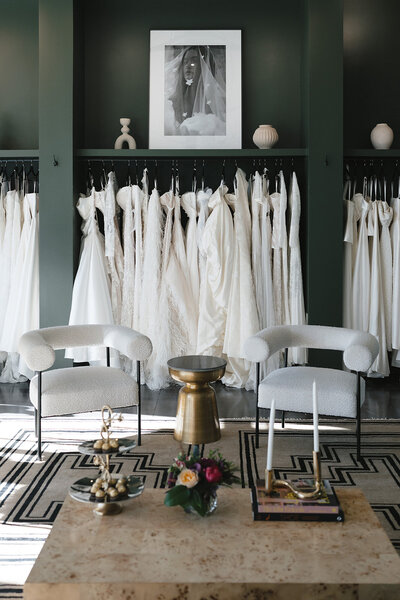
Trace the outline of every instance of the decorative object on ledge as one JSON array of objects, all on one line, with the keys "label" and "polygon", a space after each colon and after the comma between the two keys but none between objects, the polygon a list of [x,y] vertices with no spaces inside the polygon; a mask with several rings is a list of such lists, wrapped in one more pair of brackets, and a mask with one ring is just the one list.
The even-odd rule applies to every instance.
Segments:
[{"label": "decorative object on ledge", "polygon": [[253,135],[253,141],[256,146],[261,149],[271,149],[275,145],[279,138],[278,134],[275,128],[267,124],[263,124],[258,127],[255,131]]},{"label": "decorative object on ledge", "polygon": [[126,452],[133,449],[136,445],[136,441],[132,439],[123,439],[111,438],[111,426],[114,420],[122,421],[122,415],[116,416],[107,404],[102,409],[102,419],[103,423],[100,431],[101,439],[88,441],[81,444],[77,449],[83,454],[94,455],[94,464],[99,468],[100,474],[97,479],[83,478],[71,485],[70,494],[74,499],[83,502],[91,502],[97,505],[93,512],[101,516],[121,513],[122,507],[119,502],[133,498],[141,494],[144,488],[141,478],[134,476],[112,475],[110,471],[110,455]]},{"label": "decorative object on ledge", "polygon": [[388,149],[392,146],[394,136],[393,134],[393,130],[389,127],[387,123],[379,123],[373,128],[371,132],[370,137],[372,144],[375,149],[384,150]]},{"label": "decorative object on ledge", "polygon": [[134,138],[129,133],[130,129],[129,126],[132,120],[128,118],[120,118],[120,124],[122,125],[121,130],[121,134],[116,140],[114,145],[114,149],[122,149],[124,143],[127,143],[129,149],[136,149],[136,142]]},{"label": "decorative object on ledge", "polygon": [[237,469],[234,464],[228,461],[216,450],[212,450],[207,458],[199,457],[198,453],[187,456],[183,453],[179,454],[168,470],[167,492],[163,503],[168,506],[181,505],[187,513],[196,513],[201,516],[207,516],[213,513],[217,507],[217,491],[219,486],[230,486],[234,483],[240,483],[240,478],[233,474]]}]

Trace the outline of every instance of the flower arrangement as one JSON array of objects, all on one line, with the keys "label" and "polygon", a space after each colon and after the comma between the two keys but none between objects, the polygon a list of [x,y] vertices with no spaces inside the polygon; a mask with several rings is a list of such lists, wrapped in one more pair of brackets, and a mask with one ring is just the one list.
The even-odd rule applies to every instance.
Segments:
[{"label": "flower arrangement", "polygon": [[207,459],[191,455],[186,457],[184,453],[180,453],[168,470],[167,492],[163,503],[168,506],[180,505],[189,513],[192,509],[202,516],[209,514],[212,503],[216,506],[216,492],[220,485],[230,486],[234,483],[240,483],[240,479],[233,472],[237,470],[234,464],[228,461],[216,450],[211,450]]}]

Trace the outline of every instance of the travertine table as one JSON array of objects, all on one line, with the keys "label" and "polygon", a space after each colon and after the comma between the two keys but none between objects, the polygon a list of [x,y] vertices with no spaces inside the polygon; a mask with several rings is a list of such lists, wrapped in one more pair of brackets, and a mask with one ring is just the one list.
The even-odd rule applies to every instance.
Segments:
[{"label": "travertine table", "polygon": [[186,514],[180,507],[168,508],[163,505],[164,491],[146,488],[142,496],[126,504],[122,513],[112,517],[95,517],[89,505],[79,504],[68,497],[24,587],[24,600],[239,600],[300,600],[327,599],[398,600],[400,596],[400,560],[361,491],[337,488],[337,493],[345,513],[345,523],[252,522],[249,489],[219,489],[219,507],[211,517],[203,518]]}]

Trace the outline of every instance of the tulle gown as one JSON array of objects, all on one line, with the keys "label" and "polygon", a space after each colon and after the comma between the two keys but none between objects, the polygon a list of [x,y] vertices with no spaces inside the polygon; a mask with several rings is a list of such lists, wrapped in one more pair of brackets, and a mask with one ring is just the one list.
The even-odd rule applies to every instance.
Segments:
[{"label": "tulle gown", "polygon": [[182,195],[181,200],[182,206],[188,217],[188,221],[186,229],[185,242],[186,258],[188,273],[188,280],[191,290],[193,302],[192,310],[195,329],[195,336],[191,344],[195,350],[197,343],[198,311],[200,288],[199,259],[197,236],[197,200],[195,192],[188,192]]},{"label": "tulle gown", "polygon": [[135,267],[134,229],[134,213],[135,199],[134,188],[139,187],[128,185],[121,188],[117,193],[116,199],[123,211],[123,241],[124,265],[122,291],[121,325],[133,328],[134,314]]},{"label": "tulle gown", "polygon": [[201,284],[197,345],[197,353],[206,355],[221,356],[223,350],[232,273],[233,257],[232,249],[235,243],[232,215],[225,199],[227,187],[222,184],[211,196],[209,202],[210,214],[205,225],[202,237],[202,244],[205,260],[204,279]]},{"label": "tulle gown", "polygon": [[387,350],[391,352],[392,346],[392,295],[393,281],[392,283],[393,274],[392,270],[393,266],[393,260],[390,233],[389,229],[393,216],[393,210],[386,201],[379,201],[378,206],[379,221],[381,225],[380,247],[382,279],[383,299],[386,328],[386,340]]},{"label": "tulle gown", "polygon": [[6,193],[5,200],[6,224],[4,233],[2,251],[0,258],[0,270],[2,277],[2,284],[0,287],[0,332],[3,328],[13,274],[18,251],[18,247],[21,231],[20,201],[18,192],[14,190],[10,190]]},{"label": "tulle gown", "polygon": [[[93,187],[89,196],[79,198],[77,206],[78,211],[82,219],[82,245],[79,265],[73,287],[71,309],[69,321],[69,325],[86,324],[113,324],[113,316],[110,292],[110,285],[105,258],[104,239],[99,230],[96,216],[95,199],[95,191]],[[88,362],[104,360],[105,356],[105,349],[98,347],[71,348],[67,350],[65,356],[72,359],[76,362]]]},{"label": "tulle gown", "polygon": [[238,168],[235,178],[235,193],[229,197],[234,206],[234,253],[231,282],[229,296],[223,349],[223,353],[229,357],[225,375],[222,381],[228,385],[238,387],[244,387],[248,381],[251,364],[244,358],[243,347],[245,340],[259,331],[259,325],[251,266],[251,219],[248,204],[248,186],[245,174],[242,170]]},{"label": "tulle gown", "polygon": [[[198,217],[196,235],[198,249],[199,269],[199,275],[200,287],[201,287],[204,277],[206,261],[206,253],[203,247],[203,234],[206,222],[210,211],[209,206],[209,201],[213,191],[209,188],[197,190],[197,203]],[[199,293],[200,295],[200,288]]]}]

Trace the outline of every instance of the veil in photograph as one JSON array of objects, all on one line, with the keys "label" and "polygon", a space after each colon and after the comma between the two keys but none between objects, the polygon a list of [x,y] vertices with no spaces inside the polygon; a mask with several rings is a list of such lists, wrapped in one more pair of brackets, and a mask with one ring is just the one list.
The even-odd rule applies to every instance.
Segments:
[{"label": "veil in photograph", "polygon": [[[165,135],[226,135],[226,102],[225,63],[219,64],[209,46],[185,46],[176,57],[166,63],[165,68],[165,96],[164,131]],[[198,53],[198,61],[200,68],[192,79],[186,79],[184,73],[184,59],[189,50]]]}]

